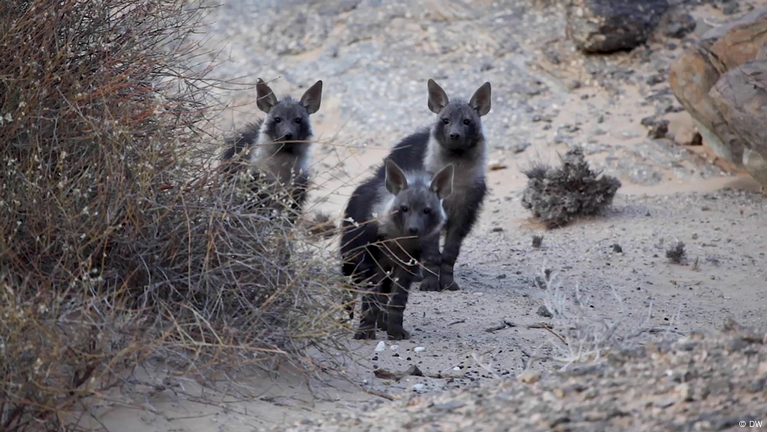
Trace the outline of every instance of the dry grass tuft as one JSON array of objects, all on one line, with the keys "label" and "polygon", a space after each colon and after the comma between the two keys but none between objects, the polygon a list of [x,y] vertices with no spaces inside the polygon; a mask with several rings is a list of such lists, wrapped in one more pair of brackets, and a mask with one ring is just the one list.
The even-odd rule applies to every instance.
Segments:
[{"label": "dry grass tuft", "polygon": [[303,349],[336,340],[339,284],[326,253],[304,239],[304,232],[270,211],[248,205],[248,189],[221,177],[204,131],[213,83],[204,77],[208,66],[197,64],[200,51],[187,37],[199,27],[206,7],[183,0],[0,0],[0,143],[0,371],[0,431],[75,430],[82,424],[73,412],[88,413],[86,402],[123,383],[125,373],[149,358],[181,371],[200,373],[217,366],[243,366],[284,358],[300,361]]},{"label": "dry grass tuft", "polygon": [[551,360],[562,365],[563,370],[575,364],[595,364],[606,360],[610,353],[634,349],[647,341],[649,334],[664,338],[673,334],[677,338],[681,333],[673,328],[678,321],[680,309],[665,327],[656,327],[651,324],[653,313],[653,304],[651,299],[646,317],[640,322],[629,316],[624,307],[623,300],[615,289],[611,289],[618,310],[617,319],[608,319],[592,312],[584,302],[578,284],[574,287],[571,300],[563,287],[563,283],[556,272],[545,269],[540,279],[544,290],[544,307],[551,313],[554,326],[540,326],[550,331],[554,337],[552,345],[554,349],[553,355],[536,357],[531,360]]},{"label": "dry grass tuft", "polygon": [[676,264],[680,264],[684,261],[686,257],[685,245],[682,241],[677,241],[672,244],[670,248],[666,250],[666,256],[671,262]]},{"label": "dry grass tuft", "polygon": [[611,204],[614,197],[621,184],[618,179],[610,176],[603,176],[599,177],[599,173],[593,172],[585,160],[582,149],[575,147],[561,157],[562,166],[557,168],[550,167],[543,164],[536,164],[526,170],[525,174],[528,178],[528,184],[523,193],[522,203],[523,207],[532,211],[534,216],[542,221],[549,229],[565,225],[580,216],[588,216],[595,215]]}]

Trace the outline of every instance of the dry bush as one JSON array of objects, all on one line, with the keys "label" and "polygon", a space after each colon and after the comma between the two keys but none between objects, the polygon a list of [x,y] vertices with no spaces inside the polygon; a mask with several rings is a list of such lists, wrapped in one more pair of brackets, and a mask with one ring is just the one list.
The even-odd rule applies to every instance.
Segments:
[{"label": "dry bush", "polygon": [[187,37],[198,28],[206,8],[200,4],[179,0],[0,0],[0,180],[0,372],[0,430],[75,430],[80,423],[72,411],[87,413],[86,402],[121,384],[123,373],[151,357],[173,367],[199,371],[219,365],[245,365],[276,358],[293,358],[308,346],[334,340],[335,322],[337,281],[323,252],[302,239],[302,232],[268,210],[246,205],[248,189],[222,179],[214,165],[215,155],[205,150],[210,138],[202,132],[212,103],[205,65],[193,65],[201,52]]},{"label": "dry bush", "polygon": [[562,166],[556,168],[547,166],[543,164],[537,164],[526,170],[525,174],[528,178],[528,184],[523,193],[522,203],[523,207],[532,211],[534,216],[543,222],[549,229],[565,225],[580,216],[588,216],[595,215],[611,204],[614,197],[622,183],[616,178],[604,175],[599,178],[599,173],[593,172],[584,158],[583,150],[576,146],[561,157]]},{"label": "dry bush", "polygon": [[533,358],[539,360],[552,360],[562,365],[563,370],[574,364],[594,364],[605,360],[611,352],[633,349],[649,340],[651,336],[665,338],[671,335],[678,337],[681,333],[672,327],[679,319],[680,309],[666,327],[657,327],[652,325],[653,305],[651,301],[645,318],[638,322],[636,318],[630,317],[625,309],[622,299],[613,287],[612,294],[616,301],[616,306],[611,317],[605,317],[595,313],[583,303],[578,284],[575,285],[570,299],[557,272],[545,268],[538,280],[544,292],[544,305],[551,314],[554,326],[542,326],[551,332],[554,352],[551,356]]}]

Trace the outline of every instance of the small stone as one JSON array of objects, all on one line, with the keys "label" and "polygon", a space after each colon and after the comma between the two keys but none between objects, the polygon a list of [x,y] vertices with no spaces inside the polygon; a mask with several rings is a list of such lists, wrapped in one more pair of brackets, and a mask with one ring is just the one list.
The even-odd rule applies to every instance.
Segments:
[{"label": "small stone", "polygon": [[553,316],[549,310],[543,305],[542,305],[538,308],[537,313],[538,315],[546,318],[550,318],[553,317]]},{"label": "small stone", "polygon": [[511,147],[511,151],[516,154],[520,153],[524,151],[529,147],[531,146],[531,143],[527,142],[523,142]]},{"label": "small stone", "polygon": [[425,348],[423,347],[415,347],[414,350],[414,352],[421,352],[425,351]]},{"label": "small stone", "polygon": [[537,372],[528,370],[521,373],[517,376],[517,379],[522,382],[530,384],[534,383],[538,381],[541,375]]},{"label": "small stone", "polygon": [[665,81],[664,77],[660,75],[653,75],[649,77],[648,77],[646,81],[648,85],[654,85],[659,84]]},{"label": "small stone", "polygon": [[491,231],[492,232],[502,232],[505,230],[501,227],[493,227]]},{"label": "small stone", "polygon": [[682,128],[677,131],[674,138],[675,143],[679,145],[686,146],[693,145],[696,133],[698,136],[700,134],[688,128]]},{"label": "small stone", "polygon": [[757,375],[760,377],[767,377],[767,362],[760,362],[757,369]]},{"label": "small stone", "polygon": [[613,244],[612,249],[613,247],[613,252],[617,253],[621,253],[623,252],[622,248],[619,244],[615,243],[617,244]]},{"label": "small stone", "polygon": [[459,401],[452,401],[448,402],[434,405],[432,408],[439,411],[450,411],[455,409],[460,408],[466,405],[465,402]]},{"label": "small stone", "polygon": [[693,400],[692,395],[689,384],[685,383],[676,386],[675,389],[679,394],[681,399],[684,401],[688,401],[688,402]]},{"label": "small stone", "polygon": [[659,408],[665,408],[669,407],[675,403],[676,401],[672,398],[665,398],[659,400],[654,403],[655,406]]},{"label": "small stone", "polygon": [[576,79],[570,79],[572,80],[568,80],[566,85],[569,90],[574,90],[580,88],[582,85],[580,81]]},{"label": "small stone", "polygon": [[413,390],[416,391],[420,391],[424,389],[425,387],[425,385],[420,383],[413,385]]},{"label": "small stone", "polygon": [[488,164],[488,168],[492,171],[506,169],[507,167],[508,166],[500,161],[492,161]]},{"label": "small stone", "polygon": [[385,350],[386,349],[386,345],[384,341],[380,341],[377,345],[375,349],[376,352],[380,352]]}]

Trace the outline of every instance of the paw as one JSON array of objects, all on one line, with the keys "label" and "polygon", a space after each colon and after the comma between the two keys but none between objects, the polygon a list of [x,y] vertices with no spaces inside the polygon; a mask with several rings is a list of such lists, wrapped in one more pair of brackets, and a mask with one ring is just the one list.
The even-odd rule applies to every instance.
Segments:
[{"label": "paw", "polygon": [[440,284],[441,290],[456,291],[460,290],[458,283],[454,279],[453,274],[441,274],[439,282]]},{"label": "paw", "polygon": [[398,328],[391,328],[393,329],[387,331],[388,339],[391,340],[402,340],[409,339],[410,335],[408,331],[404,330],[404,328],[400,327]]},{"label": "paw", "polygon": [[441,291],[442,289],[439,278],[433,276],[429,276],[424,278],[420,285],[420,291]]},{"label": "paw", "polygon": [[353,339],[358,340],[375,340],[376,338],[376,331],[374,330],[358,330],[354,335]]}]

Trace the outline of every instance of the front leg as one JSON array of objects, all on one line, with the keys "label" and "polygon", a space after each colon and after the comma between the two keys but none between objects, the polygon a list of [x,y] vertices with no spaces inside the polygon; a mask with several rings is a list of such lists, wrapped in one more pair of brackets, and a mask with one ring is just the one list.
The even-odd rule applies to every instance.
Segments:
[{"label": "front leg", "polygon": [[442,263],[442,257],[439,250],[439,245],[440,235],[438,233],[421,241],[422,272],[423,276],[420,286],[420,291],[441,291],[439,279],[440,273],[440,267]]},{"label": "front leg", "polygon": [[410,338],[410,334],[403,328],[404,312],[408,299],[413,277],[412,270],[399,267],[397,267],[393,275],[394,279],[392,284],[393,295],[387,308],[388,314],[388,318],[387,335],[390,340],[401,340]]},{"label": "front leg", "polygon": [[381,307],[386,305],[386,297],[385,292],[387,288],[387,281],[379,270],[372,279],[368,282],[369,291],[364,293],[362,299],[360,323],[357,331],[354,336],[354,339],[376,339],[376,328],[383,312]]},{"label": "front leg", "polygon": [[474,189],[471,195],[472,199],[466,203],[463,211],[455,213],[451,215],[448,223],[445,244],[441,255],[442,259],[440,269],[440,289],[445,290],[456,291],[460,289],[459,285],[454,279],[454,266],[460,252],[463,241],[470,232],[477,220],[486,192],[486,188],[484,183],[479,183]]}]

